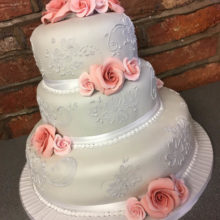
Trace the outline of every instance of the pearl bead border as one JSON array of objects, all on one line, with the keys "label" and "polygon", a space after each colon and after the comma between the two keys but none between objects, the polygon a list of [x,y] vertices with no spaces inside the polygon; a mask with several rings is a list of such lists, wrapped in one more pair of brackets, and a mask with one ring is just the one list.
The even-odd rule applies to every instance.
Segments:
[{"label": "pearl bead border", "polygon": [[[86,208],[82,206],[78,206],[78,210],[79,209],[83,207],[85,210],[85,211],[81,211],[77,210],[77,206],[76,205],[76,210],[70,210],[63,208],[57,207],[57,206],[52,204],[43,198],[38,191],[33,182],[32,186],[33,185],[34,192],[35,192],[39,200],[43,203],[50,208],[51,208],[58,212],[69,216],[80,217],[101,217],[120,216],[124,216],[125,214],[125,202],[120,202],[120,206],[121,207],[123,207],[123,210],[122,208],[117,208],[117,210],[101,211],[96,211],[96,214],[95,212],[87,211],[86,212]],[[119,203],[113,203],[109,205],[115,204],[113,205],[117,206]],[[97,207],[100,205],[96,205]]]},{"label": "pearl bead border", "polygon": [[[118,143],[119,142],[134,135],[135,135],[145,128],[147,127],[155,121],[159,116],[163,110],[164,109],[161,100],[160,102],[160,107],[158,111],[149,119],[141,125],[129,131],[124,134],[117,137],[112,140],[105,141],[97,143],[87,144],[74,144],[74,149],[91,149],[99,147],[106,146]],[[74,143],[74,137],[71,137],[73,141]]]}]

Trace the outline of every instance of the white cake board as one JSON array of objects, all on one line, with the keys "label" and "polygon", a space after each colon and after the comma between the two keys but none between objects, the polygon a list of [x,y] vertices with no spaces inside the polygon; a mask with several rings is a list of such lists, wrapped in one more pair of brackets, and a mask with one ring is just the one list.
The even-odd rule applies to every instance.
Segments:
[{"label": "white cake board", "polygon": [[[181,177],[183,178],[190,190],[190,196],[188,200],[185,204],[180,207],[176,209],[166,218],[163,220],[176,220],[180,218],[188,212],[198,200],[201,195],[205,189],[210,179],[212,171],[213,159],[213,152],[211,143],[209,137],[205,131],[197,122],[193,122],[194,129],[196,138],[198,145],[192,160],[188,168]],[[76,217],[63,214],[58,212],[54,209],[47,206],[44,202],[40,201],[33,188],[27,165],[25,165],[21,175],[19,188],[21,200],[25,210],[30,218],[34,220],[126,220],[125,216],[98,217]],[[147,217],[146,220],[153,220],[153,218]]]}]

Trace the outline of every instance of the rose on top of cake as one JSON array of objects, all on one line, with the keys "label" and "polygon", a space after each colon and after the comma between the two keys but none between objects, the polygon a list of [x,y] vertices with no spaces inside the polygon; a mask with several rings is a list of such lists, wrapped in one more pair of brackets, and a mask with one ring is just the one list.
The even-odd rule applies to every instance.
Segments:
[{"label": "rose on top of cake", "polygon": [[117,0],[51,0],[46,6],[46,10],[47,11],[43,12],[43,15],[41,19],[42,23],[46,24],[49,23],[54,23],[59,21],[65,18],[67,14],[72,13],[70,12],[76,13],[77,18],[78,17],[83,17],[88,16],[96,12],[99,13],[106,13],[109,9],[115,12],[119,13],[123,13],[124,11],[123,7],[121,6],[119,1]]}]

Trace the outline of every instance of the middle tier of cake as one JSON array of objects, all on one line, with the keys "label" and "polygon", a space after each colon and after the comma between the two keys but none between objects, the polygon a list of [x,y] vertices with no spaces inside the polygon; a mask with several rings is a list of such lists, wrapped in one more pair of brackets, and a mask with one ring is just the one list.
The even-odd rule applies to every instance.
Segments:
[{"label": "middle tier of cake", "polygon": [[48,123],[56,127],[60,134],[72,137],[80,137],[100,135],[104,133],[114,132],[119,129],[123,128],[127,126],[132,126],[137,127],[138,121],[148,120],[155,115],[156,115],[161,107],[160,99],[157,93],[156,83],[154,71],[150,63],[140,59],[141,67],[140,79],[134,82],[130,81],[126,81],[123,88],[115,94],[110,96],[103,95],[102,93],[98,92],[89,97],[83,97],[77,89],[72,90],[68,90],[65,84],[69,84],[72,81],[56,81],[55,84],[62,84],[56,89],[54,89],[43,80],[39,85],[37,91],[37,98],[42,118],[44,123]]}]

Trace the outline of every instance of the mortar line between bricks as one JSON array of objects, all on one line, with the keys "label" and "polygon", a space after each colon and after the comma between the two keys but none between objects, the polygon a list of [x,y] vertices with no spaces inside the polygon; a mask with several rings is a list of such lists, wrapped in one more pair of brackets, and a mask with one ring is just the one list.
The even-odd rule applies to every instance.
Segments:
[{"label": "mortar line between bricks", "polygon": [[191,63],[178,68],[176,68],[172,70],[168,71],[164,73],[157,74],[158,77],[162,79],[169,77],[178,75],[182,74],[182,73],[193,69],[198,68],[205,65],[218,62],[220,61],[220,57],[217,55],[212,57],[211,57],[207,59],[198,61],[197,62],[193,62]]},{"label": "mortar line between bricks", "polygon": [[30,1],[33,13],[34,12],[39,12],[40,10],[39,3],[38,5],[39,1],[31,0]]},{"label": "mortar line between bricks", "polygon": [[168,51],[185,46],[195,42],[202,39],[216,35],[220,32],[220,24],[218,24],[213,27],[210,28],[204,32],[187,37],[182,39],[166,43],[166,44],[159,45],[154,47],[148,48],[139,49],[139,56],[142,57],[150,55],[157,54],[163,52]]},{"label": "mortar line between bricks", "polygon": [[7,61],[7,59],[14,58],[24,55],[29,55],[33,54],[31,50],[27,49],[28,50],[16,50],[8,52],[1,56],[0,57],[0,61],[2,60]]},{"label": "mortar line between bricks", "polygon": [[18,112],[6,114],[4,115],[0,115],[0,121],[3,121],[13,117],[21,116],[31,114],[39,111],[39,108],[37,107],[31,107],[33,108],[24,109]]},{"label": "mortar line between bricks", "polygon": [[42,78],[42,76],[38,76],[38,77],[33,78],[25,81],[11,84],[4,86],[0,86],[0,92],[5,91],[12,91],[17,90],[22,87],[28,85],[35,84],[40,82]]},{"label": "mortar line between bricks", "polygon": [[218,34],[218,39],[217,52],[217,53],[220,58],[220,31]]},{"label": "mortar line between bricks", "polygon": [[24,22],[33,20],[40,19],[41,15],[42,15],[40,11],[39,13],[34,13],[22,16],[9,20],[5,21],[1,21],[0,24],[0,28],[7,28],[13,26],[13,25],[17,25],[21,23],[25,23]]},{"label": "mortar line between bricks", "polygon": [[166,9],[161,13],[157,15],[150,16],[138,19],[133,19],[133,23],[136,25],[143,24],[141,23],[152,22],[161,19],[167,18],[172,16],[183,15],[189,14],[204,8],[220,3],[220,0],[205,0],[199,3],[197,2],[194,2],[188,5],[177,8],[171,9]]}]

